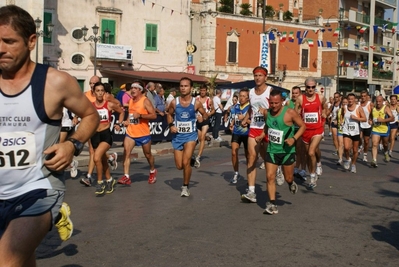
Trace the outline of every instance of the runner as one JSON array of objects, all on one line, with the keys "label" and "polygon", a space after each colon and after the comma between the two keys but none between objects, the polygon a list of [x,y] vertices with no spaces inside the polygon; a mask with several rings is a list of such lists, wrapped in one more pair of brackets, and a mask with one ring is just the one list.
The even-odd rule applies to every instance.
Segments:
[{"label": "runner", "polygon": [[247,116],[245,116],[249,109],[249,89],[241,89],[239,93],[239,103],[234,105],[230,107],[230,111],[232,115],[233,119],[230,124],[230,130],[232,131],[231,146],[232,165],[235,172],[233,178],[229,181],[235,185],[240,178],[239,172],[239,168],[238,151],[240,147],[241,143],[243,143],[245,152],[246,162],[248,162],[248,139],[249,127],[242,127],[242,120]]},{"label": "runner", "polygon": [[389,163],[390,159],[388,152],[388,146],[389,128],[388,124],[394,120],[391,110],[384,105],[383,104],[384,98],[381,96],[376,96],[376,106],[372,110],[370,114],[370,118],[369,123],[372,124],[372,131],[371,135],[372,139],[372,158],[371,166],[375,168],[378,167],[377,160],[378,146],[381,140],[383,145],[384,153],[384,160]]},{"label": "runner", "polygon": [[[98,81],[93,87],[96,99],[93,103],[94,107],[96,108],[100,119],[100,123],[95,134],[90,139],[93,149],[93,159],[97,172],[97,182],[95,194],[101,194],[105,193],[109,194],[113,192],[116,182],[111,176],[106,153],[112,144],[112,134],[110,128],[111,116],[111,112],[114,111],[119,113],[123,113],[123,110],[121,106],[105,100],[106,91],[104,84]],[[103,175],[105,175],[106,183],[103,182]],[[119,125],[116,125],[116,129],[119,130]]]},{"label": "runner", "polygon": [[360,105],[362,108],[367,119],[367,121],[363,122],[360,123],[360,143],[359,141],[360,147],[360,152],[363,151],[363,161],[366,162],[368,161],[367,154],[368,154],[370,139],[372,127],[368,119],[370,115],[371,110],[374,108],[374,104],[369,100],[369,96],[368,92],[364,90],[364,91],[361,92]]},{"label": "runner", "polygon": [[[306,181],[307,180],[306,175],[306,149],[304,144],[302,140],[302,136],[300,136],[295,144],[295,148],[297,155],[301,155],[300,157],[296,157],[296,161],[294,171],[294,176],[296,176],[300,179],[304,181]],[[286,106],[287,106],[292,109],[295,109],[295,104],[297,99],[302,96],[301,92],[301,88],[297,86],[294,86],[291,90],[291,99],[286,102]],[[294,134],[296,134],[299,129],[298,125],[294,124]]]},{"label": "runner", "polygon": [[[274,90],[270,94],[269,104],[270,108],[265,118],[266,123],[265,124],[264,134],[268,134],[269,143],[267,149],[265,163],[266,161],[266,172],[267,190],[270,202],[266,202],[266,209],[264,210],[264,214],[277,214],[278,212],[276,201],[276,173],[278,166],[282,166],[282,170],[290,191],[293,194],[297,193],[298,187],[294,180],[295,147],[295,143],[300,136],[304,133],[306,127],[300,116],[292,109],[282,105],[283,98],[280,91]],[[299,127],[298,131],[294,134],[294,124]]]},{"label": "runner", "polygon": [[315,90],[317,84],[315,78],[310,77],[305,80],[305,88],[306,86],[305,94],[301,97],[297,99],[295,108],[297,112],[301,114],[306,127],[304,134],[302,135],[302,139],[305,144],[308,160],[308,167],[310,175],[310,179],[309,188],[314,189],[317,185],[316,165],[317,161],[316,154],[323,136],[324,130],[324,126],[322,118],[326,118],[326,111],[323,112],[323,109],[326,109],[325,100],[324,96],[316,93]]},{"label": "runner", "polygon": [[198,133],[198,137],[199,147],[198,155],[196,156],[194,165],[195,169],[200,167],[200,160],[205,146],[206,136],[209,129],[209,123],[210,123],[209,119],[215,112],[214,108],[213,107],[213,102],[211,98],[207,96],[207,87],[204,83],[200,88],[200,93],[197,97],[196,99],[201,103],[204,109],[207,114],[207,120],[201,119],[198,117],[202,117],[201,113],[197,111],[197,120],[196,125]]},{"label": "runner", "polygon": [[[0,115],[1,120],[0,135],[1,142],[0,195],[0,266],[36,266],[35,250],[55,224],[63,241],[69,239],[73,231],[73,225],[69,217],[71,212],[69,206],[63,201],[65,193],[64,169],[70,165],[74,155],[78,156],[83,149],[83,145],[95,131],[98,124],[98,115],[92,105],[84,96],[75,78],[66,73],[45,65],[36,63],[31,60],[31,53],[39,41],[34,20],[28,12],[15,5],[5,5],[0,8]],[[61,126],[63,106],[81,118],[80,126],[64,143],[58,143]]]},{"label": "runner", "polygon": [[389,141],[390,141],[388,154],[391,158],[392,156],[392,150],[393,150],[397,134],[399,122],[399,106],[397,103],[398,98],[397,95],[391,95],[390,98],[390,103],[389,107],[391,111],[394,118],[394,121],[390,122],[389,126],[390,130],[390,132]]},{"label": "runner", "polygon": [[339,148],[337,131],[338,131],[337,119],[338,109],[342,108],[341,107],[341,96],[339,92],[335,92],[334,95],[333,100],[333,104],[330,106],[329,111],[330,116],[331,120],[330,127],[331,125],[331,131],[333,139],[333,142],[335,150],[333,153],[333,155],[338,155],[338,150]]},{"label": "runner", "polygon": [[337,116],[337,129],[338,149],[338,158],[337,165],[342,165],[343,163],[344,139],[343,141],[343,127],[345,110],[348,103],[348,101],[346,97],[345,96],[342,100],[342,103],[341,108],[338,108],[336,118]]},{"label": "runner", "polygon": [[148,181],[149,184],[154,184],[156,181],[157,170],[155,169],[154,158],[151,152],[151,141],[150,128],[148,122],[150,120],[156,119],[157,116],[154,107],[149,99],[144,96],[144,84],[140,81],[134,81],[131,85],[131,90],[132,98],[129,102],[128,115],[128,121],[123,121],[124,114],[120,114],[119,121],[122,121],[121,125],[126,126],[126,133],[123,144],[124,148],[123,158],[124,174],[118,181],[119,184],[130,185],[131,183],[130,174],[131,152],[135,146],[141,146],[150,168],[150,171]]},{"label": "runner", "polygon": [[[355,102],[356,97],[352,92],[347,95],[348,103],[345,108],[344,106],[343,123],[342,132],[343,130],[344,151],[346,160],[344,162],[344,168],[351,171],[352,173],[356,173],[356,163],[358,155],[358,150],[360,138],[360,127],[359,123],[367,120],[364,113],[363,109]],[[349,154],[352,149],[352,160]]]},{"label": "runner", "polygon": [[170,130],[173,134],[172,143],[174,150],[175,165],[178,170],[183,170],[183,185],[181,188],[181,197],[190,197],[189,186],[192,170],[190,163],[196,144],[198,136],[196,129],[197,111],[202,115],[202,117],[198,117],[199,121],[208,119],[207,115],[200,101],[191,96],[191,92],[193,88],[193,81],[185,76],[180,81],[180,96],[173,100],[170,104],[167,118]]},{"label": "runner", "polygon": [[266,138],[262,133],[263,133],[265,123],[264,118],[264,113],[269,107],[268,99],[273,87],[267,86],[266,81],[268,72],[266,68],[259,66],[254,68],[253,72],[255,84],[255,87],[250,90],[249,97],[251,106],[249,111],[243,121],[243,125],[245,128],[248,116],[250,115],[250,127],[248,139],[248,155],[247,170],[248,188],[246,193],[241,196],[242,200],[256,203],[255,183],[256,177],[256,164],[259,152],[264,160],[265,158],[266,144],[265,146]]}]

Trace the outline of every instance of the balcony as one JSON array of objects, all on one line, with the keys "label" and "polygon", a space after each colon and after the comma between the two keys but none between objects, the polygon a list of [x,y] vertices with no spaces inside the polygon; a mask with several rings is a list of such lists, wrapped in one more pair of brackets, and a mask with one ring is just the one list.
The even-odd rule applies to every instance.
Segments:
[{"label": "balcony", "polygon": [[388,80],[392,80],[393,76],[393,72],[391,71],[386,71],[382,69],[373,69],[372,73],[372,77],[373,79]]},{"label": "balcony", "polygon": [[370,16],[360,13],[356,12],[356,22],[357,22],[369,25],[370,23]]},{"label": "balcony", "polygon": [[394,6],[398,5],[396,3],[397,0],[379,0],[377,1],[381,2]]}]

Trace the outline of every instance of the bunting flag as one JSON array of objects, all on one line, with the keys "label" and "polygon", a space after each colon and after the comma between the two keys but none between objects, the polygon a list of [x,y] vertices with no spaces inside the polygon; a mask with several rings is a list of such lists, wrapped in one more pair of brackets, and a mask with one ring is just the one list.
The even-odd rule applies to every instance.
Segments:
[{"label": "bunting flag", "polygon": [[323,32],[324,34],[325,30],[324,27],[323,29],[322,27],[321,32]]},{"label": "bunting flag", "polygon": [[319,40],[317,41],[318,43],[318,47],[323,47],[323,41]]},{"label": "bunting flag", "polygon": [[308,33],[308,30],[306,30],[303,32],[302,39],[305,39]]},{"label": "bunting flag", "polygon": [[301,38],[296,39],[298,40],[298,45],[302,44],[303,39]]},{"label": "bunting flag", "polygon": [[172,8],[171,13],[172,16],[174,11],[174,10]]},{"label": "bunting flag", "polygon": [[371,49],[375,50],[376,46],[370,46]]},{"label": "bunting flag", "polygon": [[344,29],[348,30],[351,30],[351,25],[348,24],[346,28]]},{"label": "bunting flag", "polygon": [[290,32],[289,35],[288,40],[289,38],[289,42],[294,42],[294,32]]},{"label": "bunting flag", "polygon": [[359,33],[364,33],[368,28],[368,26],[364,26],[360,28]]},{"label": "bunting flag", "polygon": [[373,25],[373,28],[375,35],[378,31],[378,25]]},{"label": "bunting flag", "polygon": [[318,30],[313,30],[315,34],[318,34],[320,29],[316,29]]},{"label": "bunting flag", "polygon": [[385,32],[388,26],[387,22],[386,24],[383,24],[382,27],[383,32]]},{"label": "bunting flag", "polygon": [[142,1],[145,6],[145,0],[142,0]]},{"label": "bunting flag", "polygon": [[285,33],[284,31],[280,37],[280,42],[285,42],[287,35],[286,31]]},{"label": "bunting flag", "polygon": [[311,39],[307,39],[307,40],[309,47],[313,47],[314,45],[313,40]]},{"label": "bunting flag", "polygon": [[396,31],[396,29],[398,25],[398,23],[392,23],[392,33],[395,33]]},{"label": "bunting flag", "polygon": [[335,37],[339,36],[340,30],[340,28],[338,28],[334,31],[333,36]]},{"label": "bunting flag", "polygon": [[301,38],[301,31],[297,31],[296,38],[297,36],[297,39]]},{"label": "bunting flag", "polygon": [[332,43],[328,41],[326,42],[327,48],[332,48]]},{"label": "bunting flag", "polygon": [[273,32],[269,32],[269,40],[272,40],[270,41],[275,40],[275,36]]}]

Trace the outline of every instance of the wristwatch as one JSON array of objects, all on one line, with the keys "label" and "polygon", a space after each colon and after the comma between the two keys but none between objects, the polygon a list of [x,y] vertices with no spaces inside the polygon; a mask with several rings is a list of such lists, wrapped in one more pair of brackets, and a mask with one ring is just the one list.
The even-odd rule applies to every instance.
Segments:
[{"label": "wristwatch", "polygon": [[75,149],[74,156],[79,156],[82,151],[84,147],[84,144],[77,140],[73,138],[69,138],[66,140],[72,142],[72,145],[73,143]]}]

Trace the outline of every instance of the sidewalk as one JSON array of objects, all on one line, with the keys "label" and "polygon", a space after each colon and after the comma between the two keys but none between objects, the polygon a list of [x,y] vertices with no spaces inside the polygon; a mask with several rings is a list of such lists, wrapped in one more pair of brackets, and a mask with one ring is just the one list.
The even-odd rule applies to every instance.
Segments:
[{"label": "sidewalk", "polygon": [[[152,145],[152,150],[151,148],[152,153],[155,157],[164,155],[173,154],[174,150],[173,150],[171,142],[165,142],[160,142]],[[223,133],[221,130],[220,135],[223,140],[222,142],[211,141],[209,146],[206,142],[204,150],[205,149],[224,146],[229,146],[231,142],[231,135]],[[87,144],[86,144],[81,154],[74,159],[78,160],[80,167],[84,166],[88,166],[89,158],[89,153]],[[112,147],[110,148],[109,152],[116,152],[118,155],[118,162],[122,162],[123,153],[123,149],[122,142],[114,142]],[[131,159],[145,158],[141,147],[135,147],[131,153]],[[199,146],[197,144],[196,151],[197,151]]]}]

